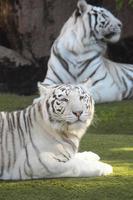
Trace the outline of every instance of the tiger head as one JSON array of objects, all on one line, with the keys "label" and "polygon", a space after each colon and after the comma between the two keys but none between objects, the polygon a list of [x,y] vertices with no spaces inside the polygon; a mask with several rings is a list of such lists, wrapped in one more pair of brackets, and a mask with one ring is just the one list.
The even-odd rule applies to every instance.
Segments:
[{"label": "tiger head", "polygon": [[87,128],[90,124],[93,118],[94,110],[94,102],[91,96],[87,91],[85,87],[78,85],[74,85],[66,84],[56,85],[46,86],[40,83],[39,82],[38,86],[40,93],[41,96],[45,96],[45,99],[48,116],[50,124],[53,128],[59,132],[61,131],[66,133],[67,132],[76,131],[76,135],[78,130],[79,131],[80,131]]},{"label": "tiger head", "polygon": [[107,10],[101,7],[93,6],[89,4],[84,0],[79,0],[77,6],[77,10],[75,13],[80,19],[84,25],[84,28],[86,33],[88,32],[98,40],[103,40],[101,41],[109,42],[113,43],[118,41],[120,39],[122,27],[122,23]]}]

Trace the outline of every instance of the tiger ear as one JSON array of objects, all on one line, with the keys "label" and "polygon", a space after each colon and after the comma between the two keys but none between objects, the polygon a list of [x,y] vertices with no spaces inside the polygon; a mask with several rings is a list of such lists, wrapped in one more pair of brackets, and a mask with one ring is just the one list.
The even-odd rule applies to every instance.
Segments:
[{"label": "tiger ear", "polygon": [[40,82],[38,82],[37,85],[40,96],[45,96],[49,93],[49,89],[48,89],[47,85],[44,84]]},{"label": "tiger ear", "polygon": [[82,14],[86,12],[87,11],[87,7],[88,5],[86,1],[84,0],[79,0],[77,4],[78,10],[79,8],[79,13]]}]

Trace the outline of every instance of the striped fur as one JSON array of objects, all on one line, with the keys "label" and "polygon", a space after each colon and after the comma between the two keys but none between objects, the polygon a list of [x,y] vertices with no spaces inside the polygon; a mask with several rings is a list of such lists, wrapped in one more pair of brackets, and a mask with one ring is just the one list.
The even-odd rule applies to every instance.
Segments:
[{"label": "striped fur", "polygon": [[116,18],[107,10],[103,8],[92,6],[86,3],[85,0],[79,0],[77,7],[73,14],[68,20],[63,27],[59,36],[54,43],[51,50],[51,55],[48,64],[48,70],[44,82],[45,84],[66,83],[80,83],[86,79],[91,78],[92,82],[91,92],[96,103],[115,101],[119,101],[123,99],[128,99],[133,98],[133,65],[115,63],[103,57],[106,51],[106,43],[111,42],[113,43],[119,40],[121,33],[121,29],[122,25],[120,21]]},{"label": "striped fur", "polygon": [[99,161],[99,157],[95,153],[89,152],[77,153],[80,140],[84,134],[86,129],[90,124],[92,120],[94,111],[94,105],[92,97],[89,94],[83,87],[68,85],[55,85],[50,87],[42,87],[45,93],[45,97],[41,98],[38,102],[21,111],[9,112],[1,112],[0,115],[0,179],[20,180],[41,178],[62,177],[67,177],[72,176],[76,177],[81,176],[99,176],[108,174],[112,172],[112,167]]}]

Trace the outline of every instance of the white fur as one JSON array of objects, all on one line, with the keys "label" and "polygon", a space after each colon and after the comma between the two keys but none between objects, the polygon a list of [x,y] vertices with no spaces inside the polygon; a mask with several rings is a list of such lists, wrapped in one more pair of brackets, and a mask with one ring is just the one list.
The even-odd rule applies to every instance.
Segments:
[{"label": "white fur", "polygon": [[[108,102],[115,101],[120,101],[120,100],[133,97],[133,65],[122,64],[114,63],[109,60],[104,58],[104,54],[106,50],[106,42],[115,42],[119,40],[121,33],[121,22],[116,18],[107,10],[89,5],[83,0],[77,4],[80,14],[80,16],[76,18],[75,16],[76,10],[73,14],[65,24],[61,31],[60,35],[54,43],[51,50],[51,55],[48,64],[48,69],[46,77],[43,83],[51,85],[57,83],[80,83],[90,77],[93,85],[89,89],[96,103]],[[101,14],[99,14],[103,11],[109,19],[109,24],[104,29],[99,26],[104,20]],[[94,13],[97,12],[99,17],[97,20],[100,22],[96,25],[99,27],[95,27],[95,20]],[[89,15],[91,18],[91,27],[90,29],[89,22]],[[115,33],[110,37],[107,35],[112,33]]]},{"label": "white fur", "polygon": [[[107,175],[112,173],[112,167],[109,165],[100,161],[100,157],[94,153],[90,152],[85,152],[79,153],[78,151],[79,143],[86,130],[92,121],[94,112],[94,103],[89,93],[86,92],[81,86],[63,85],[63,90],[66,86],[65,92],[60,88],[53,86],[43,88],[45,96],[24,111],[21,111],[18,117],[18,112],[14,112],[15,125],[14,126],[12,113],[0,113],[1,121],[1,131],[4,123],[4,127],[1,138],[2,142],[0,146],[1,150],[0,164],[1,174],[0,179],[7,179],[20,180],[42,178],[65,177],[86,177]],[[58,111],[59,107],[63,105],[65,109],[62,114],[52,113],[52,104],[54,97],[58,101],[58,105],[53,103],[54,107]],[[79,112],[83,111],[79,117],[81,121],[77,121]],[[66,103],[65,98],[69,98]],[[6,147],[5,144],[6,139],[7,141]],[[63,95],[58,97],[59,94]],[[79,97],[83,97],[83,100]],[[76,117],[74,113],[77,113]]]}]

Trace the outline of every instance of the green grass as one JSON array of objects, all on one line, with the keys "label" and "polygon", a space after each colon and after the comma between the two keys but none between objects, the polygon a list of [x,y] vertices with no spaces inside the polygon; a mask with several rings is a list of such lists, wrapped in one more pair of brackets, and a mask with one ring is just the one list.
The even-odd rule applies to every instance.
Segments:
[{"label": "green grass", "polygon": [[[80,149],[82,151],[86,150],[90,150],[100,155],[102,160],[111,164],[114,169],[114,173],[110,176],[105,177],[85,178],[72,178],[43,180],[29,181],[18,182],[12,181],[0,181],[0,200],[62,200],[60,199],[67,200],[111,200],[133,200],[133,101],[122,101],[124,102],[106,104],[96,105],[96,116],[94,121],[96,121],[93,126],[90,127],[87,133],[81,142]],[[23,108],[30,104],[32,101],[33,97],[27,97],[11,95],[0,95],[0,110],[11,110]]]}]

